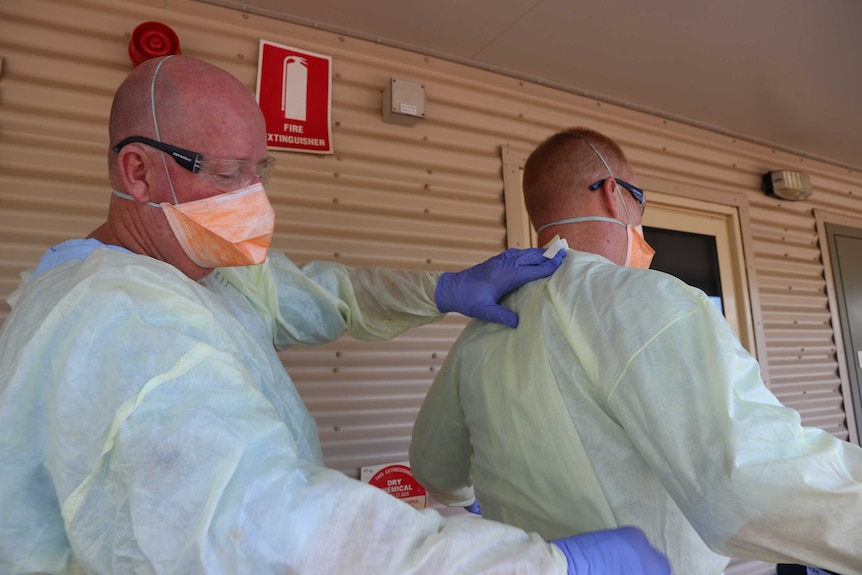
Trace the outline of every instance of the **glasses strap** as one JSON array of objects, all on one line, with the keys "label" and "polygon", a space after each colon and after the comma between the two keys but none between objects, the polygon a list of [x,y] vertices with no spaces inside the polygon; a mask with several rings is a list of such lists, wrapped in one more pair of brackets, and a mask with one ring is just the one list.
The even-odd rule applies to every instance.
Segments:
[{"label": "glasses strap", "polygon": [[[155,83],[158,72],[164,63],[173,56],[172,55],[168,55],[159,62],[154,70],[151,82],[150,94],[151,96],[151,109],[156,139],[156,140],[161,142],[156,113],[155,98]],[[163,152],[161,155],[171,191],[174,205],[178,203],[177,197],[174,189],[168,168],[166,156]]]},{"label": "glasses strap", "polygon": [[611,169],[606,161],[597,149],[589,140],[585,140],[588,145],[594,152],[598,157],[604,165],[610,175],[612,179],[616,179]]}]

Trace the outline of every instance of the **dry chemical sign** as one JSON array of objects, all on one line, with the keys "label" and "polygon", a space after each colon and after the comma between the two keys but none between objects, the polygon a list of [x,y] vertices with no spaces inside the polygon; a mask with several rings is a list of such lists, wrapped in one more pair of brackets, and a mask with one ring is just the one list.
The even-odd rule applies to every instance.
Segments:
[{"label": "dry chemical sign", "polygon": [[425,509],[427,505],[427,496],[426,491],[413,477],[410,467],[406,464],[389,464],[361,468],[361,480],[384,491],[417,509]]},{"label": "dry chemical sign", "polygon": [[261,40],[258,64],[257,91],[257,101],[265,116],[268,148],[273,149],[317,153],[332,153],[331,124],[331,57],[321,55]]}]

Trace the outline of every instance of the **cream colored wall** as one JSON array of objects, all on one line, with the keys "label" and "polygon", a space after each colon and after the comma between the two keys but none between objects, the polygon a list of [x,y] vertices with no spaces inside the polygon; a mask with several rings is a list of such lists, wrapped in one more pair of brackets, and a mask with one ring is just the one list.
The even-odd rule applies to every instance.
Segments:
[{"label": "cream colored wall", "polygon": [[[330,258],[347,264],[454,270],[479,261],[506,248],[501,145],[527,150],[561,126],[588,125],[615,137],[627,151],[646,191],[701,198],[745,195],[748,227],[746,265],[752,277],[754,318],[766,344],[761,356],[772,389],[784,403],[801,411],[806,424],[822,427],[841,438],[848,438],[830,314],[813,209],[835,211],[862,224],[862,174],[577,96],[442,60],[187,0],[146,1],[100,0],[3,0],[0,4],[0,295],[4,300],[17,284],[20,271],[33,266],[44,249],[66,238],[85,235],[103,220],[109,191],[106,178],[107,120],[112,94],[131,66],[126,50],[131,30],[143,20],[160,20],[178,32],[184,53],[221,65],[254,90],[259,38],[333,56],[333,156],[277,153],[277,174],[268,189],[279,219],[273,244],[299,263]],[[452,317],[384,344],[366,344],[345,340],[317,348],[289,350],[282,358],[318,423],[327,464],[356,477],[360,466],[405,459],[412,423],[428,385],[465,321]],[[426,85],[427,119],[412,128],[382,123],[380,116],[380,95],[390,76]],[[776,168],[798,169],[810,174],[815,194],[803,203],[781,202],[760,193],[760,174]],[[9,313],[4,303],[0,319]]]}]

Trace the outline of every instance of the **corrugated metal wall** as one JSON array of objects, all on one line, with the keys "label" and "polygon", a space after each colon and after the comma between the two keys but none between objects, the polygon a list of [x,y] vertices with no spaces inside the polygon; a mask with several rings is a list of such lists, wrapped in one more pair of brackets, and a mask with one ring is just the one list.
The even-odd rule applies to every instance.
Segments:
[{"label": "corrugated metal wall", "polygon": [[[316,259],[333,259],[348,264],[427,269],[461,269],[506,248],[506,235],[500,146],[529,149],[558,128],[585,123],[616,138],[627,151],[646,189],[699,198],[745,193],[752,281],[754,316],[767,344],[759,355],[772,388],[782,401],[800,411],[806,424],[819,426],[844,439],[848,437],[823,268],[813,209],[835,211],[862,221],[862,174],[511,78],[425,56],[187,0],[147,1],[2,0],[0,6],[0,296],[4,300],[17,284],[19,272],[33,265],[47,247],[69,237],[81,237],[97,226],[105,215],[109,191],[106,177],[107,121],[112,94],[131,67],[126,51],[131,30],[141,21],[160,20],[178,32],[184,53],[221,65],[254,90],[259,38],[333,56],[333,128],[335,153],[331,156],[279,153],[276,177],[268,189],[278,217],[274,246],[301,263]],[[318,424],[328,465],[356,477],[360,466],[406,459],[411,426],[426,389],[465,321],[451,317],[382,345],[343,340],[323,347],[290,350],[282,356]],[[379,97],[390,77],[424,83],[427,97],[427,119],[412,128],[382,123]],[[815,193],[806,202],[793,203],[770,199],[760,192],[760,174],[778,168],[800,169],[811,175]],[[765,572],[750,565],[738,565],[731,573]],[[0,319],[9,314],[4,302]]]}]

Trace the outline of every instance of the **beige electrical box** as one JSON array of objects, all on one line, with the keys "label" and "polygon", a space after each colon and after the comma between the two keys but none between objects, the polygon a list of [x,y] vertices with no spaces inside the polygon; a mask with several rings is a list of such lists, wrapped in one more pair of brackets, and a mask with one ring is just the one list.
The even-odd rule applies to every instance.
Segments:
[{"label": "beige electrical box", "polygon": [[425,119],[425,85],[391,78],[383,93],[382,100],[382,120],[387,123],[409,126],[413,126],[421,119]]}]

